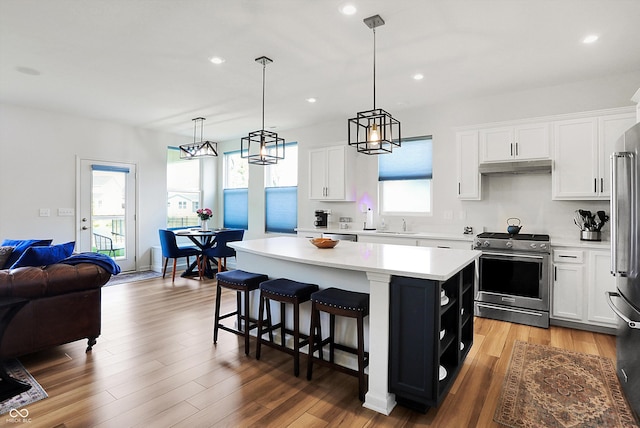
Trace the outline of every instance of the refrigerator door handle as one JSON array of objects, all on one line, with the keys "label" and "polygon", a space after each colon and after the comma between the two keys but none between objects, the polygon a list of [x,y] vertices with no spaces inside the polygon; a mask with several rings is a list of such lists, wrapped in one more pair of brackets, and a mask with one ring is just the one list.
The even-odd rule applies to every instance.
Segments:
[{"label": "refrigerator door handle", "polygon": [[[634,206],[632,185],[634,180],[628,175],[633,174],[632,168],[634,157],[633,153],[627,152],[618,152],[612,154],[610,159],[611,165],[611,198],[610,202],[611,214],[611,273],[615,276],[627,276],[630,269],[629,263],[632,250],[631,227],[633,223],[635,215],[632,208]],[[619,199],[626,202],[631,209],[627,212],[623,213],[625,224],[621,225]],[[626,164],[622,171],[619,170],[619,160],[623,160]],[[628,176],[621,177],[620,172],[625,173]],[[622,190],[626,193],[623,195],[619,194]],[[621,255],[625,260],[619,260]],[[624,178],[625,182],[621,182]]]},{"label": "refrigerator door handle", "polygon": [[619,293],[615,292],[606,292],[607,298],[607,302],[610,307],[616,315],[626,323],[630,328],[635,329],[640,329],[640,321],[634,321],[625,316],[614,304],[612,298],[617,297],[623,298]]}]

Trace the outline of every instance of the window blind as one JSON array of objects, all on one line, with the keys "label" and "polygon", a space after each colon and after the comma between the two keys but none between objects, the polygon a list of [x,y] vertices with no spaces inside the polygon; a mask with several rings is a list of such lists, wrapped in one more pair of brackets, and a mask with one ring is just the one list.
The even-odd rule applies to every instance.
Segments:
[{"label": "window blind", "polygon": [[391,153],[378,156],[379,181],[404,180],[432,179],[432,141],[431,137],[422,137],[422,138],[410,140],[403,140],[400,148],[395,150]]},{"label": "window blind", "polygon": [[243,229],[248,230],[248,189],[246,188],[223,189],[224,208],[223,217],[223,226],[226,228]]},{"label": "window blind", "polygon": [[287,187],[269,187],[265,188],[266,219],[265,223],[267,232],[294,233],[297,226],[297,186],[289,186]]}]

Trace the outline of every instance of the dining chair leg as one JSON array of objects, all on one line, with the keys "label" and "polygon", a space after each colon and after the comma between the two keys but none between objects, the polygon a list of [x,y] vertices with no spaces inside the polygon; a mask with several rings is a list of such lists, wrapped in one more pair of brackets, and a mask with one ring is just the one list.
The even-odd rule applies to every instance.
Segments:
[{"label": "dining chair leg", "polygon": [[177,258],[174,258],[173,261],[172,282],[172,283],[175,282],[175,275],[177,267]]},{"label": "dining chair leg", "polygon": [[165,278],[167,267],[169,259],[168,257],[166,258],[165,259],[163,271],[163,278]]}]

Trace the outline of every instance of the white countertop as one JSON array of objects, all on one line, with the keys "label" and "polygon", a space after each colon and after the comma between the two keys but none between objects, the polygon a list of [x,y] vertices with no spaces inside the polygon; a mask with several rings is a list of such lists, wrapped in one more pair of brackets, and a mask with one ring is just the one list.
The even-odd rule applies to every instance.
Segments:
[{"label": "white countertop", "polygon": [[[355,229],[343,229],[328,227],[330,228],[298,228],[297,231],[302,232],[341,234],[379,236],[393,238],[428,239],[432,239],[473,242],[475,238],[476,234],[471,235],[457,234],[449,234],[426,232],[393,232],[376,230],[370,231]],[[556,238],[552,236],[550,242],[551,247],[568,247],[592,249],[610,250],[610,241],[583,241],[578,238],[573,239],[564,237]]]},{"label": "white countertop", "polygon": [[232,242],[228,244],[239,252],[246,252],[268,257],[313,265],[343,269],[387,274],[401,276],[444,281],[450,278],[471,262],[478,259],[482,252],[473,250],[441,249],[437,248],[342,241],[332,249],[318,249],[305,238],[289,237],[275,237],[271,238]]},{"label": "white countertop", "polygon": [[332,227],[327,228],[297,228],[297,232],[325,233],[338,234],[361,235],[382,236],[400,238],[423,239],[431,239],[452,240],[473,242],[475,235],[453,234],[449,234],[426,232],[409,232],[382,230],[343,229]]},{"label": "white countertop", "polygon": [[551,238],[550,246],[555,247],[568,247],[590,249],[610,250],[611,245],[611,241],[584,241],[577,239],[561,238],[557,239]]}]

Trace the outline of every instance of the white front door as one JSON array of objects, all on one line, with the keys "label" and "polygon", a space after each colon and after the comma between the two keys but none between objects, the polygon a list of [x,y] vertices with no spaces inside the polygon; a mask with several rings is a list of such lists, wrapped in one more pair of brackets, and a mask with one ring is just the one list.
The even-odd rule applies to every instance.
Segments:
[{"label": "white front door", "polygon": [[79,192],[77,228],[77,251],[84,252],[98,252],[112,257],[121,268],[123,272],[136,270],[136,183],[136,164],[89,160],[83,159],[79,161]]}]

